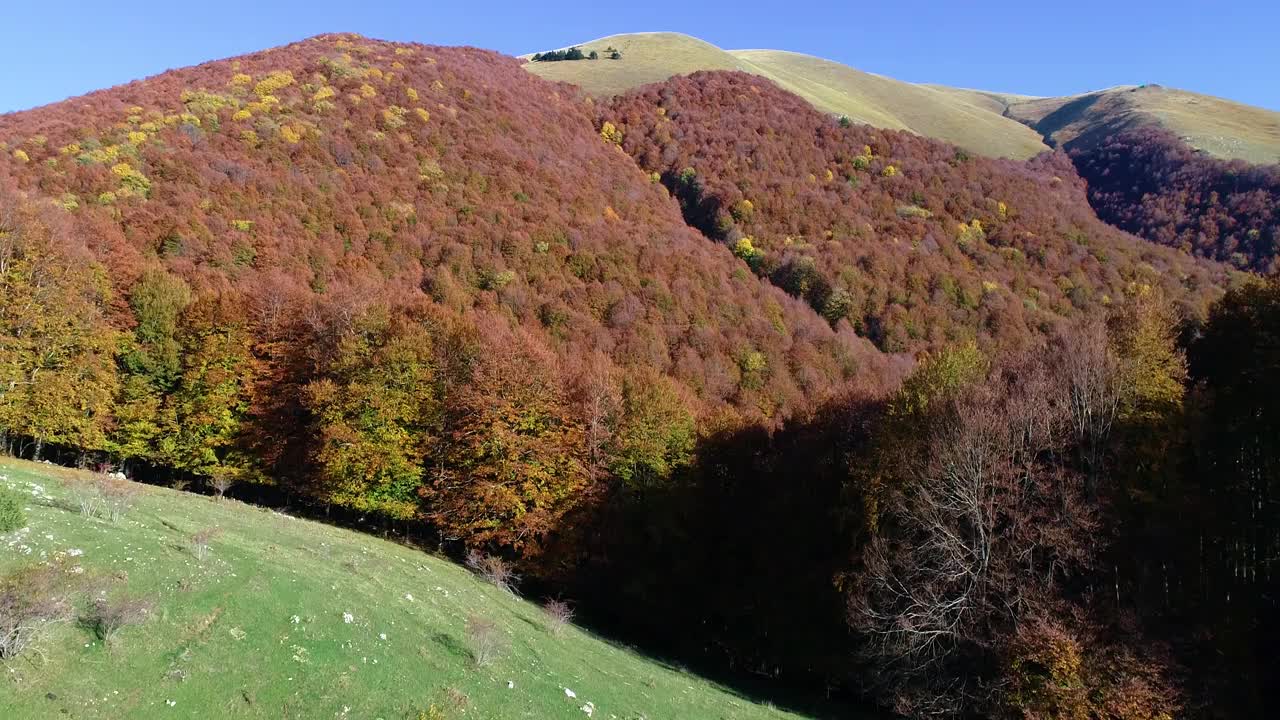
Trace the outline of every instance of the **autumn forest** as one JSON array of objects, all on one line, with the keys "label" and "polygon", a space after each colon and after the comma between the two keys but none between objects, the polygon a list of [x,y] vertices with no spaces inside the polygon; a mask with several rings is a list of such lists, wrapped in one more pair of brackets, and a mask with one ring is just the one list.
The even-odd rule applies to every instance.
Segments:
[{"label": "autumn forest", "polygon": [[528,594],[573,598],[584,618],[622,639],[732,681],[876,706],[907,717],[1160,719],[1262,717],[1277,711],[1280,525],[1280,167],[1211,160],[1158,131],[1121,132],[1090,151],[1047,152],[1027,161],[987,158],[932,139],[824,114],[760,76],[702,71],[603,99],[528,74],[517,60],[493,52],[325,35],[276,49],[174,71],[0,119],[0,450],[24,458],[119,471],[139,480],[295,509],[458,558],[479,552],[515,567]]}]

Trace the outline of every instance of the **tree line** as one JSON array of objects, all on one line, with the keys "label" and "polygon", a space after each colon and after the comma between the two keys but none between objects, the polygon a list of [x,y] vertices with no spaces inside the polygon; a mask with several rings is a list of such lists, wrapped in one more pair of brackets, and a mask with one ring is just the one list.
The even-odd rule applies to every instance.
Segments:
[{"label": "tree line", "polygon": [[578,45],[565,49],[535,53],[530,60],[534,62],[572,61],[581,60],[596,60],[602,57],[613,60],[621,60],[622,52],[611,46],[606,47],[602,53],[593,49],[585,53]]}]

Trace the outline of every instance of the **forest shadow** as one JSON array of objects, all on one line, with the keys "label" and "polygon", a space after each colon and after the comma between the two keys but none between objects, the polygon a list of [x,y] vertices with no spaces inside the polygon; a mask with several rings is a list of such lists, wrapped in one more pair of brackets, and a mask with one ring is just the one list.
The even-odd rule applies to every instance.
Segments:
[{"label": "forest shadow", "polygon": [[696,672],[750,702],[768,702],[819,718],[877,716],[859,696],[858,640],[848,628],[846,600],[835,584],[839,574],[850,569],[862,526],[860,499],[849,496],[848,458],[869,441],[871,426],[883,407],[878,400],[846,399],[772,433],[758,427],[719,433],[703,440],[696,450],[697,463],[661,484],[637,488],[617,485],[567,521],[576,539],[569,545],[587,549],[587,555],[559,584],[571,587],[582,625],[651,657],[666,658],[669,667]]}]

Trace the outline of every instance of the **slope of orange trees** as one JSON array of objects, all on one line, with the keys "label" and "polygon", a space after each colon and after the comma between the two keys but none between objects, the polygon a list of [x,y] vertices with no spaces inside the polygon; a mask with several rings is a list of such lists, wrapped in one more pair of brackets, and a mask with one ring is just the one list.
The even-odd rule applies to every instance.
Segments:
[{"label": "slope of orange trees", "polygon": [[[50,430],[8,423],[5,430],[38,454],[46,444],[200,477],[276,480],[319,501],[400,518],[435,518],[449,538],[531,549],[606,467],[658,483],[686,460],[694,420],[722,414],[769,426],[829,395],[857,374],[883,375],[887,361],[849,329],[836,332],[804,306],[743,270],[728,249],[710,244],[685,226],[674,201],[593,128],[589,108],[571,92],[531,77],[512,59],[477,50],[377,42],[334,34],[231,60],[207,63],[0,119],[6,203],[19,208],[6,233],[73,237],[97,273],[74,282],[101,288],[93,316],[74,310],[81,297],[43,296],[42,314],[101,324],[90,336],[94,372],[107,373],[92,408]],[[656,412],[658,427],[636,428]]]},{"label": "slope of orange trees", "polygon": [[1138,286],[1155,285],[1199,315],[1223,278],[1222,269],[1140,241],[1099,221],[1088,207],[1084,185],[1065,156],[1047,154],[1027,163],[972,157],[947,144],[906,133],[837,122],[764,79],[740,73],[701,72],[635,90],[598,109],[599,122],[617,128],[623,148],[672,189],[691,224],[730,247],[760,275],[806,301],[837,328],[846,322],[887,351],[915,350],[973,338],[1014,345],[1058,322],[1117,304]]},{"label": "slope of orange trees", "polygon": [[1151,241],[1260,272],[1275,272],[1280,251],[1280,164],[1256,165],[1241,160],[1225,161],[1197,151],[1171,132],[1150,127],[1120,132],[1096,144],[1072,151],[1072,159],[1089,184],[1089,199],[1102,219]]}]

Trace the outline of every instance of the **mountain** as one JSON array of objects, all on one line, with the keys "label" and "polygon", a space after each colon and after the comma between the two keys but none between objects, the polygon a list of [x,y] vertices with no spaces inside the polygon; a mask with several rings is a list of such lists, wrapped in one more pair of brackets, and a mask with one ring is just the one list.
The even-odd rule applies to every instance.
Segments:
[{"label": "mountain", "polygon": [[1051,145],[1069,150],[1086,150],[1123,131],[1154,127],[1169,131],[1192,148],[1225,160],[1242,160],[1256,164],[1280,163],[1280,113],[1219,98],[1156,85],[1118,87],[1074,96],[1051,98],[1037,98],[977,93],[1003,104],[1003,113],[1037,130]]},{"label": "mountain", "polygon": [[[1048,148],[1033,130],[1008,119],[967,95],[952,94],[927,86],[908,83],[850,68],[841,64],[798,53],[764,50],[725,51],[698,39],[677,33],[641,33],[610,36],[578,45],[586,52],[597,51],[603,59],[592,61],[530,62],[525,68],[544,78],[572,83],[595,95],[610,96],[650,83],[699,70],[737,70],[769,78],[783,88],[805,99],[818,109],[876,127],[909,131],[947,141],[976,153],[999,157],[1028,158]],[[613,61],[604,56],[607,48],[619,49],[622,57]]]},{"label": "mountain", "polygon": [[[11,432],[50,446],[78,446],[204,477],[224,473],[298,483],[310,497],[373,510],[416,513],[420,487],[407,481],[426,456],[462,452],[451,462],[486,463],[470,450],[423,445],[425,428],[480,440],[479,427],[521,422],[524,449],[502,445],[529,465],[522,471],[460,485],[443,479],[433,502],[444,516],[496,539],[504,524],[444,505],[445,497],[502,492],[508,520],[527,527],[506,538],[533,547],[594,473],[581,448],[584,382],[607,394],[611,419],[626,406],[669,414],[685,434],[650,451],[684,453],[694,419],[714,414],[776,422],[819,401],[856,375],[881,376],[886,358],[850,329],[834,329],[810,308],[748,272],[730,251],[687,227],[669,194],[596,131],[588,105],[521,70],[518,61],[486,51],[378,42],[332,34],[248,56],[179,70],[32,111],[0,117],[7,236],[86,273],[62,278],[66,295],[40,295],[45,316],[93,319],[100,327],[61,327],[63,333],[121,342],[117,364],[105,347],[92,350],[103,405],[62,422],[32,408],[72,388],[81,369],[59,376],[41,362],[71,368],[36,342],[5,366],[30,393],[6,393],[0,412]],[[400,437],[402,456],[388,465],[352,442]],[[409,407],[390,397],[419,385],[437,388],[432,403]],[[555,485],[522,487],[524,472],[554,472]],[[627,472],[648,477],[649,459],[629,454]],[[493,394],[507,398],[532,417],[507,416]],[[377,419],[359,415],[363,403],[388,402]],[[405,375],[379,376],[393,356]],[[351,404],[356,390],[382,395]],[[13,333],[33,337],[15,317]]]},{"label": "mountain", "polygon": [[1118,302],[1139,285],[1160,285],[1166,296],[1202,306],[1223,281],[1220,268],[1144,242],[1099,222],[1088,207],[1083,186],[1065,155],[1048,155],[1027,163],[966,156],[950,145],[905,132],[854,124],[846,127],[769,81],[743,73],[700,72],[637,89],[601,107],[600,120],[617,129],[622,145],[644,169],[660,176],[683,205],[687,221],[713,239],[728,244],[761,275],[805,300],[834,324],[846,320],[889,352],[911,350],[974,336],[1012,345],[1067,317]]},{"label": "mountain", "polygon": [[[749,687],[875,701],[910,715],[1173,717],[1194,698],[1237,697],[1249,717],[1273,647],[1274,581],[1244,569],[1275,553],[1271,520],[1259,520],[1275,465],[1271,398],[1249,386],[1272,371],[1272,291],[1225,264],[1137,238],[1097,219],[1078,156],[1059,149],[1024,160],[988,156],[904,129],[878,128],[823,110],[760,74],[728,68],[667,77],[605,98],[528,73],[528,66],[621,68],[633,46],[596,49],[597,59],[525,62],[484,50],[386,42],[341,33],[171,72],[0,119],[0,448],[19,457],[118,471],[147,482],[234,496],[405,538],[495,573],[520,575],[524,592],[571,597],[594,627]],[[387,584],[404,575],[321,553],[306,603],[352,597],[338,577]],[[244,583],[274,572],[259,532],[238,533],[243,517],[190,515],[226,525],[230,553],[243,552]],[[458,655],[459,619],[399,617],[411,627],[442,625],[412,661],[424,672]],[[56,576],[34,556],[0,578],[0,607],[30,609],[25,591]],[[120,510],[138,496],[103,472],[73,497]],[[20,542],[25,502],[7,489],[0,497],[5,543]],[[509,635],[529,644],[534,674],[563,667],[551,649],[539,655],[534,628]],[[188,646],[167,603],[154,628],[169,649]],[[225,636],[262,658],[273,643],[239,625]],[[478,708],[493,708],[503,678],[474,675]],[[181,508],[151,506],[177,534],[188,537]],[[151,521],[125,524],[168,553]],[[996,97],[961,103],[999,119]],[[80,509],[54,497],[33,516]],[[37,680],[67,665],[20,664]],[[278,680],[244,702],[290,691]],[[688,716],[751,714],[694,707]],[[482,604],[506,619],[523,607]],[[147,586],[184,592],[181,577]]]},{"label": "mountain", "polygon": [[[1154,85],[1126,86],[1066,97],[1041,97],[907,83],[864,72],[834,62],[797,53],[769,50],[725,51],[697,39],[675,33],[644,33],[606,37],[580,45],[585,52],[597,51],[599,60],[529,62],[525,67],[537,75],[578,85],[593,95],[608,97],[648,84],[700,70],[736,70],[764,77],[809,102],[814,108],[878,128],[907,131],[948,142],[980,155],[1025,159],[1052,148],[1067,150],[1089,187],[1088,200],[1103,220],[1149,240],[1246,268],[1265,271],[1274,265],[1280,243],[1280,222],[1273,209],[1280,204],[1276,165],[1280,163],[1280,113],[1208,96]],[[621,57],[609,60],[608,49],[619,50]]]},{"label": "mountain", "polygon": [[1154,126],[1170,131],[1195,148],[1224,159],[1241,159],[1254,163],[1280,162],[1280,113],[1205,95],[1153,85],[1119,87],[1067,97],[1042,97],[903,82],[805,54],[775,50],[722,50],[701,40],[680,33],[660,32],[615,35],[577,45],[585,51],[617,48],[622,58],[611,61],[530,62],[525,68],[543,77],[575,84],[596,95],[611,96],[648,83],[699,70],[737,70],[766,77],[825,112],[841,114],[878,128],[905,130],[946,141],[971,151],[995,157],[1028,158],[1050,147],[1080,148],[1127,128]]}]

